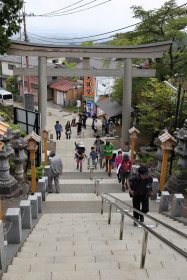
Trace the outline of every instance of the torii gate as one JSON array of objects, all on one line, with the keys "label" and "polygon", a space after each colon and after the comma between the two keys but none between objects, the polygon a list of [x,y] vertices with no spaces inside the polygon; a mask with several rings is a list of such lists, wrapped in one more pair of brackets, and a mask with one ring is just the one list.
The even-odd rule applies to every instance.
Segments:
[{"label": "torii gate", "polygon": [[[173,42],[171,41],[166,41],[157,43],[134,46],[79,46],[68,45],[64,46],[35,44],[31,43],[13,41],[7,53],[8,55],[27,56],[35,56],[39,58],[39,68],[18,68],[14,69],[14,75],[24,75],[28,76],[30,75],[39,76],[39,96],[38,100],[39,110],[41,114],[41,130],[46,129],[47,109],[47,76],[116,76],[123,76],[123,93],[122,116],[122,125],[121,148],[127,150],[129,141],[129,135],[128,131],[130,127],[130,122],[132,91],[132,77],[148,77],[155,76],[155,69],[133,69],[132,64],[132,58],[158,58],[162,57],[164,51],[168,50]],[[83,69],[47,69],[47,57],[70,57],[83,58]],[[89,58],[117,58],[124,59],[124,69],[107,69],[91,70],[89,66]]]}]

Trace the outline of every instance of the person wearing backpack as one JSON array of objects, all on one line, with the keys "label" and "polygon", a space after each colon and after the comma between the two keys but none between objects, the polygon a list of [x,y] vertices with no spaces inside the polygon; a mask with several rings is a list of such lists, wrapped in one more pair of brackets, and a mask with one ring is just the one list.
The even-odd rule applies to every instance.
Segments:
[{"label": "person wearing backpack", "polygon": [[[149,175],[148,168],[144,166],[140,166],[138,170],[138,174],[131,177],[127,180],[127,182],[129,193],[132,198],[133,207],[140,211],[141,211],[146,214],[149,210],[149,198],[152,192],[152,188],[153,178]],[[135,211],[133,211],[133,215],[136,220],[141,220],[139,221],[144,222],[144,216],[140,214]],[[134,226],[137,226],[137,224],[134,220]],[[140,208],[141,205],[141,210]]]},{"label": "person wearing backpack", "polygon": [[120,172],[120,176],[122,184],[122,191],[125,192],[125,183],[126,185],[126,189],[127,187],[127,180],[130,174],[131,169],[132,165],[132,161],[130,160],[128,155],[126,154],[124,154],[123,159],[121,163],[121,166],[119,172]]},{"label": "person wearing backpack", "polygon": [[113,144],[108,141],[106,141],[106,143],[103,148],[104,148],[104,155],[106,163],[106,171],[110,177],[111,175],[112,163],[112,159],[114,147]]}]

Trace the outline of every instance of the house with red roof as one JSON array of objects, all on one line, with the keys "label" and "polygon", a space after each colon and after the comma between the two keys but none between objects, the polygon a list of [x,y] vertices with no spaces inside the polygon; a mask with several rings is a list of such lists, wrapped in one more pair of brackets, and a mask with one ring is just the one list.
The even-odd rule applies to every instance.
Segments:
[{"label": "house with red roof", "polygon": [[51,90],[52,88],[52,98],[54,103],[63,106],[61,107],[75,106],[76,102],[76,100],[82,100],[83,92],[83,85],[77,82],[70,80],[69,80],[62,79],[52,83],[49,87]]}]

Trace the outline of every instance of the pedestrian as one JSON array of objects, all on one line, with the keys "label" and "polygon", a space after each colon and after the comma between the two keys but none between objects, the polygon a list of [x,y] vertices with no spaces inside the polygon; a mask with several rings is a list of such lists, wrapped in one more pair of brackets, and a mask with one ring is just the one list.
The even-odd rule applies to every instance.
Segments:
[{"label": "pedestrian", "polygon": [[120,174],[120,176],[122,183],[122,191],[125,192],[125,186],[126,184],[126,189],[128,189],[127,184],[127,180],[129,177],[131,171],[132,165],[132,161],[130,160],[128,155],[126,154],[124,154],[122,162],[121,161],[121,166],[119,170]]},{"label": "pedestrian", "polygon": [[77,130],[77,136],[80,136],[81,135],[82,127],[82,122],[80,118],[79,119],[77,123],[76,122]]},{"label": "pedestrian", "polygon": [[55,155],[55,152],[51,152],[50,157],[51,157],[49,173],[48,178],[48,192],[50,193],[54,192],[53,191],[52,183],[54,179],[54,182],[56,193],[58,193],[60,192],[59,181],[59,176],[62,175],[63,169],[63,164],[61,158]]},{"label": "pedestrian", "polygon": [[71,132],[72,134],[70,121],[67,121],[66,126],[65,124],[65,129],[66,139],[70,139],[71,137]]},{"label": "pedestrian", "polygon": [[82,116],[82,124],[85,129],[86,129],[87,113],[85,111]]},{"label": "pedestrian", "polygon": [[116,156],[114,166],[117,170],[116,169],[117,177],[120,184],[121,182],[121,178],[119,170],[120,169],[123,158],[123,156],[122,151],[118,151],[118,155]]},{"label": "pedestrian", "polygon": [[112,169],[114,169],[115,165],[115,159],[117,154],[115,153],[113,153],[112,158]]},{"label": "pedestrian", "polygon": [[82,173],[83,161],[86,156],[85,151],[85,146],[83,142],[79,142],[77,145],[75,142],[76,146],[76,151],[75,156],[77,165],[77,169],[81,168],[80,169],[80,173],[81,171]]},{"label": "pedestrian", "polygon": [[55,127],[56,135],[56,139],[59,140],[61,139],[61,134],[63,130],[62,125],[58,122],[60,121],[56,121]]},{"label": "pedestrian", "polygon": [[106,141],[106,143],[103,148],[104,148],[104,154],[106,165],[106,172],[108,172],[108,175],[111,176],[112,162],[112,157],[114,148],[113,144],[108,141]]},{"label": "pedestrian", "polygon": [[[146,214],[149,210],[149,196],[151,195],[152,191],[152,186],[153,178],[149,175],[148,168],[144,166],[140,166],[138,170],[138,174],[131,177],[127,180],[127,182],[129,193],[132,198],[133,207],[138,210],[140,210],[140,205],[141,207],[141,211]],[[139,221],[144,222],[144,216],[140,214],[135,211],[133,211],[133,215],[136,220],[141,220]],[[134,222],[134,226],[138,226],[136,222]]]},{"label": "pedestrian", "polygon": [[104,126],[105,130],[105,135],[108,135],[109,133],[109,129],[110,123],[106,118],[105,124],[105,128]]},{"label": "pedestrian", "polygon": [[77,115],[75,111],[74,111],[72,115],[72,120],[71,125],[73,128],[76,124],[76,121]]},{"label": "pedestrian", "polygon": [[92,165],[96,168],[94,169],[97,169],[97,159],[98,157],[96,149],[93,145],[91,148],[90,155],[90,157],[92,161]]},{"label": "pedestrian", "polygon": [[102,123],[102,132],[104,136],[105,133],[105,127],[107,120],[105,116],[103,116],[101,121]]},{"label": "pedestrian", "polygon": [[95,119],[94,122],[94,137],[97,133],[97,119]]}]

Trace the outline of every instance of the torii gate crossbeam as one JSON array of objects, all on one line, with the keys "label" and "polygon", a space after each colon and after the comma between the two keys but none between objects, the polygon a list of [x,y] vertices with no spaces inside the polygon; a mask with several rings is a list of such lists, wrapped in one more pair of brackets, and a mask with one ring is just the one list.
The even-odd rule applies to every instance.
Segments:
[{"label": "torii gate crossbeam", "polygon": [[[46,127],[47,110],[46,112],[47,104],[47,57],[75,57],[79,58],[81,57],[87,59],[94,57],[95,58],[120,58],[125,60],[124,73],[122,74],[124,83],[123,90],[122,122],[122,127],[121,148],[127,150],[129,141],[129,135],[128,131],[130,127],[131,100],[132,98],[132,77],[134,76],[133,72],[132,61],[133,58],[158,58],[162,57],[163,53],[169,49],[173,41],[166,41],[157,43],[135,46],[84,46],[70,45],[66,46],[50,45],[46,45],[36,44],[24,42],[12,41],[12,44],[6,54],[12,55],[27,56],[35,56],[39,57],[39,70],[38,68],[40,85],[39,96],[39,111],[41,114],[41,129],[47,128]],[[83,65],[84,70],[90,70],[88,67]]]}]

